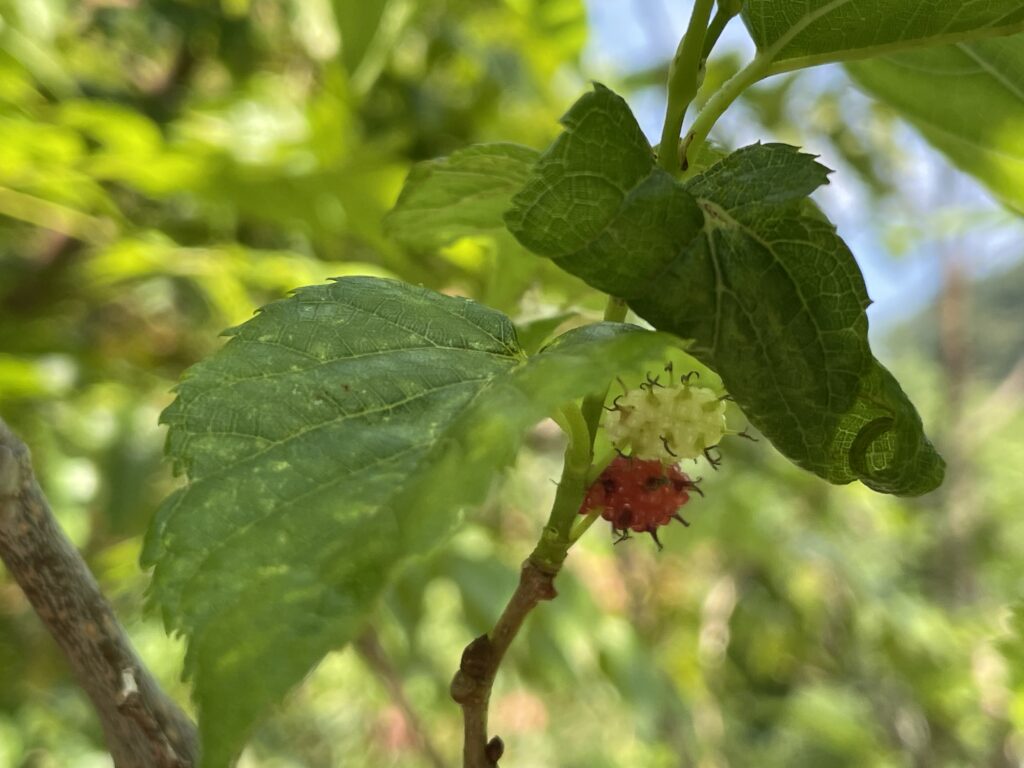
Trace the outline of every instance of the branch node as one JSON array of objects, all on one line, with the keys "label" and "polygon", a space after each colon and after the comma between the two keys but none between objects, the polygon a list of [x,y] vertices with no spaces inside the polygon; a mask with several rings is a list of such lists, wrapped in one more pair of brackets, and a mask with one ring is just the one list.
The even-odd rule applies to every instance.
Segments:
[{"label": "branch node", "polygon": [[474,703],[475,699],[481,694],[486,696],[488,692],[488,678],[491,672],[493,663],[493,645],[487,635],[481,635],[473,640],[464,650],[462,654],[459,669],[453,678],[450,688],[450,694],[453,700],[462,705]]},{"label": "branch node", "polygon": [[523,563],[517,588],[491,632],[474,639],[465,649],[450,688],[451,697],[463,708],[465,737],[464,742],[464,768],[496,768],[504,750],[503,741],[498,736],[487,738],[487,711],[492,689],[498,669],[507,650],[529,612],[541,602],[553,599],[557,594],[553,584],[557,569],[544,568],[529,558]]},{"label": "branch node", "polygon": [[463,651],[460,664],[460,670],[474,678],[479,679],[489,673],[493,660],[493,648],[490,638],[485,634],[474,639]]},{"label": "branch node", "polygon": [[488,760],[496,766],[504,752],[504,744],[502,739],[498,736],[494,736],[487,744],[485,748],[485,755]]}]

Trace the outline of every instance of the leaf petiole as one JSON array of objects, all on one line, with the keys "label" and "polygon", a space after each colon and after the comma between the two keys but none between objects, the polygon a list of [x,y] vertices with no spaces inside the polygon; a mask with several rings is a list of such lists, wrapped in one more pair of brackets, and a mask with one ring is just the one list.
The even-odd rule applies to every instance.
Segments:
[{"label": "leaf petiole", "polygon": [[[591,437],[591,446],[596,435],[600,419],[601,411],[607,398],[608,388],[607,386],[602,393],[585,397],[582,406],[582,413]],[[628,312],[628,307],[624,300],[612,296],[608,296],[603,318],[604,322],[615,322],[620,323],[625,320]]]},{"label": "leaf petiole", "polygon": [[676,173],[680,170],[679,139],[686,112],[698,91],[703,70],[703,51],[714,0],[696,0],[689,24],[669,68],[667,108],[658,153],[658,165],[670,173]]},{"label": "leaf petiole", "polygon": [[598,507],[590,511],[586,517],[576,523],[571,532],[570,537],[570,543],[575,544],[600,517],[604,507]]},{"label": "leaf petiole", "polygon": [[685,155],[681,162],[685,177],[687,169],[686,157],[695,155],[706,140],[711,130],[717,121],[738,97],[748,88],[762,79],[773,74],[772,66],[776,58],[795,37],[812,23],[832,10],[841,0],[833,0],[833,2],[804,17],[785,32],[769,47],[759,51],[751,62],[722,86],[708,101],[697,117],[687,135]]},{"label": "leaf petiole", "polygon": [[728,23],[734,17],[740,13],[742,6],[742,0],[718,0],[716,12],[707,29],[701,59],[705,63]]},{"label": "leaf petiole", "polygon": [[556,423],[565,431],[569,438],[565,459],[567,465],[571,463],[573,471],[585,470],[589,468],[591,459],[591,451],[593,440],[592,433],[585,419],[580,407],[574,403],[561,408],[555,418]]}]

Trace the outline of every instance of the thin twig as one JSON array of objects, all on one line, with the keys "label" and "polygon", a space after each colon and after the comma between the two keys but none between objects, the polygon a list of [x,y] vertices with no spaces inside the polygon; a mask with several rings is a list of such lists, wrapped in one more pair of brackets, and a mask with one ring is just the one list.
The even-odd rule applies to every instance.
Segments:
[{"label": "thin twig", "polygon": [[33,473],[28,448],[0,421],[0,557],[69,661],[73,673],[92,702],[105,735],[107,746],[118,768],[187,768],[199,762],[198,738],[194,724],[161,689],[136,654],[83,559],[59,527]]},{"label": "thin twig", "polygon": [[356,651],[369,667],[379,678],[393,701],[400,710],[415,738],[416,746],[427,760],[437,768],[448,768],[439,752],[430,739],[427,731],[404,691],[401,675],[389,657],[374,629],[370,627],[359,636],[354,643]]},{"label": "thin twig", "polygon": [[491,633],[477,638],[468,645],[463,653],[459,669],[451,685],[451,696],[463,709],[465,738],[463,756],[465,768],[496,768],[503,751],[503,743],[498,736],[488,739],[488,709],[491,692],[497,671],[506,652],[530,611],[541,602],[553,599],[557,594],[553,585],[555,574],[528,560],[522,566],[519,584]]}]

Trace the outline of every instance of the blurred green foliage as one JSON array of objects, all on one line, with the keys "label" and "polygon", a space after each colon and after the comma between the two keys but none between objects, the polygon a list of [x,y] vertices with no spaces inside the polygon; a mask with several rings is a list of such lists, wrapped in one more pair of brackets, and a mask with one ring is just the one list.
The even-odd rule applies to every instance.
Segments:
[{"label": "blurred green foliage", "polygon": [[[586,87],[580,57],[588,28],[581,0],[149,0],[0,0],[0,412],[33,448],[39,478],[64,526],[85,554],[149,665],[182,703],[181,647],[141,610],[147,577],[137,566],[140,535],[171,484],[156,420],[182,370],[218,347],[218,332],[295,287],[345,273],[392,276],[476,297],[507,311],[537,338],[601,305],[577,283],[506,243],[481,236],[436,249],[389,241],[381,223],[412,163],[479,141],[514,140],[539,148],[552,140],[560,113]],[[860,487],[833,488],[789,465],[763,444],[728,443],[721,471],[705,477],[707,498],[690,503],[691,529],[672,529],[661,554],[639,539],[614,547],[597,526],[573,552],[559,581],[560,597],[534,614],[498,680],[491,721],[510,746],[504,766],[786,766],[1013,766],[1024,760],[1024,656],[1010,608],[1022,593],[1024,454],[1019,322],[1024,289],[1019,271],[979,286],[973,310],[962,313],[974,365],[958,365],[928,313],[893,338],[888,362],[941,440],[952,471],[943,490],[915,501],[882,497]],[[242,766],[431,766],[416,731],[449,758],[458,752],[460,718],[446,691],[464,644],[494,623],[550,505],[562,445],[557,434],[542,427],[492,499],[449,546],[407,570],[379,609],[373,628],[390,666],[368,665],[357,647],[332,655],[255,736]],[[0,768],[109,765],[87,703],[13,582],[0,580]],[[753,93],[746,106],[756,121],[809,144],[827,143],[882,201],[893,186],[888,160],[901,152],[883,112],[863,131],[846,118],[843,86],[816,95],[810,119],[792,117],[802,81],[786,76]],[[393,691],[397,679],[416,722]]]}]

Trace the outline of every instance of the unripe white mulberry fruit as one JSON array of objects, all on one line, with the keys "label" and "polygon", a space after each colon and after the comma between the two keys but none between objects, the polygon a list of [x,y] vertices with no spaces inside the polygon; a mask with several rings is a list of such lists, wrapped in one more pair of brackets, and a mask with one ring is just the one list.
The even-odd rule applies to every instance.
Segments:
[{"label": "unripe white mulberry fruit", "polygon": [[725,400],[709,388],[692,386],[685,379],[666,387],[650,382],[637,389],[628,391],[615,399],[614,406],[606,418],[605,427],[608,438],[616,449],[640,459],[658,459],[667,464],[704,455],[705,450],[718,444],[727,430]]}]

